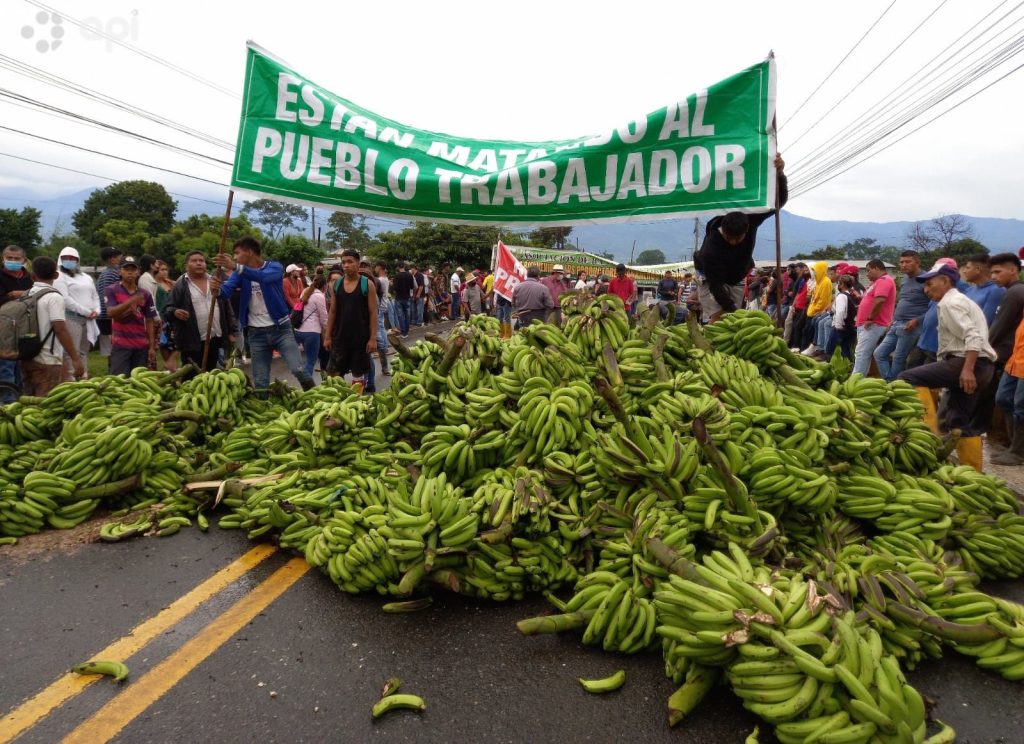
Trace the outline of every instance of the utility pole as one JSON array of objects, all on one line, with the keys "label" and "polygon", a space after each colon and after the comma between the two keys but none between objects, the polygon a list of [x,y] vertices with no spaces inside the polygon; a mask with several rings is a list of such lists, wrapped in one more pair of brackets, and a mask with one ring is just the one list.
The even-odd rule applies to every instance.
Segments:
[{"label": "utility pole", "polygon": [[311,236],[314,243],[316,243],[317,236],[316,225],[315,207],[311,208],[312,220],[312,225]]},{"label": "utility pole", "polygon": [[630,265],[632,265],[634,261],[634,256],[636,244],[636,240],[634,240],[632,246],[630,260]]},{"label": "utility pole", "polygon": [[694,227],[693,236],[694,240],[693,249],[690,256],[690,260],[692,260],[699,247],[698,245],[699,241],[700,223],[699,217],[694,217]]}]

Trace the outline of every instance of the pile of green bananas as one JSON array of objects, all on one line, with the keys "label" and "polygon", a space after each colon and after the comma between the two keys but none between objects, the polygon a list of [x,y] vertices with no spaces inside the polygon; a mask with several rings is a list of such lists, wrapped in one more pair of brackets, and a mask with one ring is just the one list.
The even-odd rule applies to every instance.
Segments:
[{"label": "pile of green bananas", "polygon": [[921,406],[910,386],[851,375],[841,363],[822,364],[787,352],[767,315],[741,310],[703,331],[694,323],[671,325],[653,307],[630,319],[617,297],[571,294],[562,298],[564,327],[540,322],[504,341],[494,320],[482,317],[409,348],[400,342],[390,389],[366,397],[338,379],[303,393],[278,384],[258,398],[237,370],[195,376],[148,372],[61,385],[46,399],[25,399],[0,410],[0,538],[16,538],[49,527],[72,527],[98,511],[111,513],[101,540],[171,534],[189,525],[241,530],[304,556],[342,590],[402,598],[402,609],[424,606],[437,589],[503,602],[543,592],[558,612],[520,623],[524,633],[578,631],[584,642],[625,654],[661,648],[667,675],[680,687],[669,701],[669,721],[683,720],[713,688],[725,685],[783,741],[923,742],[929,734],[920,699],[901,674],[924,659],[956,651],[1010,680],[1021,678],[1024,607],[980,591],[981,578],[1005,579],[1024,575],[1024,521],[1015,495],[999,480],[944,461],[946,447],[921,423]]}]

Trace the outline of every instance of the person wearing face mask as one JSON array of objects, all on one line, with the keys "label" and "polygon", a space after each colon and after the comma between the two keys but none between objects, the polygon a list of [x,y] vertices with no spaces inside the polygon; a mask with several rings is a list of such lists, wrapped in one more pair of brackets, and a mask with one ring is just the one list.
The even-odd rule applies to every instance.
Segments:
[{"label": "person wearing face mask", "polygon": [[[0,270],[0,306],[25,295],[34,286],[29,272],[25,268],[26,255],[24,249],[16,245],[8,245],[3,251],[3,264]],[[0,359],[0,405],[14,402],[20,393],[22,382],[20,365],[18,359]]]},{"label": "person wearing face mask", "polygon": [[[59,255],[59,273],[53,285],[63,296],[65,304],[65,326],[81,361],[83,368],[87,370],[87,359],[89,350],[94,342],[99,338],[99,330],[96,320],[100,312],[100,303],[99,296],[95,283],[91,277],[80,270],[80,259],[78,251],[73,247],[63,247]],[[73,361],[65,348],[64,359],[64,381],[75,380]]]}]

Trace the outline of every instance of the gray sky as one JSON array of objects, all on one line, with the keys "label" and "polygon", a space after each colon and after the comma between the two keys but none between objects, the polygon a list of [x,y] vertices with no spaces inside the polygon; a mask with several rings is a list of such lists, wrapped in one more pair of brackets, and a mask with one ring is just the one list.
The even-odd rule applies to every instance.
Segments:
[{"label": "gray sky", "polygon": [[[825,157],[814,150],[848,127],[854,128],[823,152],[834,152],[935,84],[906,89],[882,114],[864,118],[873,106],[988,13],[998,8],[974,33],[1010,12],[992,31],[1003,34],[981,48],[989,50],[1024,34],[1024,8],[1015,0],[898,0],[838,71],[794,118],[795,110],[891,4],[891,0],[850,3],[796,2],[561,2],[526,0],[515,3],[434,1],[341,3],[251,1],[241,4],[191,0],[163,3],[46,0],[46,4],[240,94],[247,38],[256,41],[317,84],[378,113],[415,127],[471,137],[517,140],[563,139],[601,131],[715,82],[761,59],[773,48],[778,62],[779,146],[796,181],[798,166],[812,171]],[[923,219],[950,212],[992,217],[1022,217],[1020,179],[1024,169],[1024,69],[867,162],[790,202],[789,210],[818,219],[878,220]],[[55,25],[37,5],[21,0],[1,0],[0,53],[232,143],[237,133],[239,101],[64,21]],[[0,124],[227,184],[230,169],[21,107],[0,98]],[[116,178],[150,178],[181,194],[221,199],[226,191],[215,186],[0,131],[0,151]],[[231,152],[0,68],[0,88],[221,159],[231,160]],[[22,186],[52,194],[108,182],[0,156],[0,186]],[[900,131],[905,132],[1024,62],[1024,54],[1012,58]],[[40,41],[53,42],[56,25],[60,46],[40,52]],[[869,77],[862,79],[903,41],[902,46]]]}]

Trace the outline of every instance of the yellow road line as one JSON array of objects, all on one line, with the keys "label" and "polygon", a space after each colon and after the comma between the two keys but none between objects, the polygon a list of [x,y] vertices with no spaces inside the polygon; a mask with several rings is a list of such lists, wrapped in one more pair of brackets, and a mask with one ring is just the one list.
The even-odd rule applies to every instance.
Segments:
[{"label": "yellow road line", "polygon": [[109,741],[173,687],[192,670],[213,653],[311,569],[304,559],[295,557],[229,608],[176,651],[136,681],[128,683],[124,690],[73,731],[63,740],[63,744],[100,744]]},{"label": "yellow road line", "polygon": [[[262,544],[255,547],[211,576],[157,614],[139,624],[126,635],[88,658],[95,659],[125,660],[146,646],[151,640],[164,633],[190,614],[200,605],[230,585],[276,551],[274,545]],[[93,675],[82,676],[68,672],[56,680],[46,688],[5,715],[0,721],[0,744],[7,744],[51,712],[101,678]],[[76,659],[68,663],[78,663]]]}]

